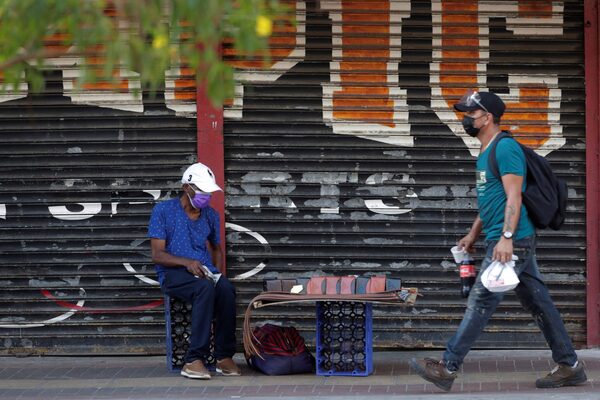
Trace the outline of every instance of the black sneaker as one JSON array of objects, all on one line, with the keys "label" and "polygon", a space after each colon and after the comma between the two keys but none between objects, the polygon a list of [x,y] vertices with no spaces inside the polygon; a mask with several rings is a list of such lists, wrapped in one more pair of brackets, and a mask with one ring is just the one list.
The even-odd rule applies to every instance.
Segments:
[{"label": "black sneaker", "polygon": [[587,381],[587,377],[584,370],[583,365],[579,362],[576,367],[572,367],[565,365],[559,364],[544,378],[537,379],[535,383],[537,388],[558,388],[564,386],[572,386],[583,383]]},{"label": "black sneaker", "polygon": [[457,377],[457,373],[448,371],[443,362],[430,358],[426,358],[423,360],[417,360],[413,358],[409,364],[422,378],[432,383],[439,388],[445,391],[450,391],[454,381]]}]

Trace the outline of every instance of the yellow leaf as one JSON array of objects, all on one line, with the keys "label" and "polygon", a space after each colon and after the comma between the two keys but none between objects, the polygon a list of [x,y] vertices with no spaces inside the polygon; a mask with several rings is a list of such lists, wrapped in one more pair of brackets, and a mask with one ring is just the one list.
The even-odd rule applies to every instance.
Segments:
[{"label": "yellow leaf", "polygon": [[165,36],[167,35],[158,35],[154,37],[152,44],[153,48],[158,49],[164,48],[168,43],[168,38]]},{"label": "yellow leaf", "polygon": [[261,15],[257,17],[256,21],[256,25],[255,29],[258,36],[265,37],[270,36],[272,33],[273,22],[270,18],[262,15]]}]

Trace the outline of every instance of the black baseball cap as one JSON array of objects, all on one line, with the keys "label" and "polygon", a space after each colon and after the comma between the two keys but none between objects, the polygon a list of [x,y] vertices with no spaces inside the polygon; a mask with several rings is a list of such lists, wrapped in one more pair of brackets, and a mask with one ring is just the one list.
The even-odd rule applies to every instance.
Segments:
[{"label": "black baseball cap", "polygon": [[490,92],[486,92],[468,91],[454,107],[457,111],[466,112],[481,109],[490,113],[499,118],[503,115],[506,108],[505,104],[499,96]]}]

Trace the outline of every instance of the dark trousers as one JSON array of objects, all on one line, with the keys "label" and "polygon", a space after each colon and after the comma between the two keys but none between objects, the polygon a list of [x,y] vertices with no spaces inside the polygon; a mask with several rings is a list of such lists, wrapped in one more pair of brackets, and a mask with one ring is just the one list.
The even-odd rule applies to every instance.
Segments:
[{"label": "dark trousers", "polygon": [[[539,272],[535,254],[535,237],[530,237],[514,242],[513,253],[518,256],[519,260],[515,262],[515,270],[519,277],[520,283],[515,289],[516,294],[525,310],[531,312],[535,321],[542,332],[552,352],[552,358],[557,363],[571,366],[577,361],[577,357],[560,315],[553,302]],[[449,341],[443,358],[449,370],[456,371],[462,363],[464,358],[489,321],[497,306],[504,297],[505,293],[494,293],[487,290],[481,282],[481,274],[492,262],[493,250],[497,242],[489,240],[486,244],[486,255],[475,283],[469,295],[466,312],[456,333]]]},{"label": "dark trousers", "polygon": [[215,319],[215,356],[217,360],[233,356],[235,352],[236,340],[235,334],[236,324],[236,290],[226,277],[222,276],[215,287],[211,279],[197,278],[183,268],[171,268],[165,271],[162,289],[166,295],[175,297],[192,304],[192,314],[191,318],[192,324],[188,350],[184,362],[189,363],[199,359],[205,360],[210,352],[210,335],[212,319]]}]

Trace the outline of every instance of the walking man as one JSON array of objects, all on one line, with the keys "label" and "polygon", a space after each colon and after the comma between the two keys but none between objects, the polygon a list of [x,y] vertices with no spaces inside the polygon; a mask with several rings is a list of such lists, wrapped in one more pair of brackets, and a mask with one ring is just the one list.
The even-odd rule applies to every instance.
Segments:
[{"label": "walking man", "polygon": [[216,371],[224,375],[240,375],[240,371],[232,359],[236,343],[235,333],[236,315],[235,299],[236,295],[235,289],[225,276],[218,276],[222,271],[222,252],[220,248],[220,226],[218,213],[208,205],[211,197],[211,193],[222,189],[216,184],[214,173],[207,167],[199,162],[188,167],[182,178],[182,192],[179,197],[159,203],[153,209],[147,234],[151,239],[152,257],[163,292],[192,304],[192,322],[189,346],[181,373],[185,377],[197,379],[210,379],[211,375],[204,365],[205,358],[209,355],[211,325],[214,317]]},{"label": "walking man", "polygon": [[520,282],[515,291],[523,307],[531,312],[552,351],[552,358],[558,364],[548,375],[536,381],[536,388],[552,388],[583,383],[587,378],[582,365],[578,360],[570,339],[559,314],[540,275],[535,257],[535,229],[522,202],[522,192],[526,186],[526,161],[522,150],[513,139],[500,140],[495,149],[501,180],[497,179],[488,167],[489,150],[494,139],[500,132],[500,120],[505,110],[505,104],[496,94],[487,92],[468,92],[453,108],[464,113],[462,124],[467,134],[481,141],[481,149],[476,165],[476,184],[479,212],[468,234],[458,241],[458,245],[470,253],[474,252],[474,245],[483,230],[485,234],[486,253],[478,276],[468,298],[465,314],[457,331],[447,344],[446,350],[441,361],[430,359],[418,360],[412,359],[410,365],[422,378],[433,383],[442,390],[450,390],[465,357],[487,324],[505,294],[489,292],[481,283],[481,274],[493,261],[508,262],[516,254],[515,270],[519,276]]}]

